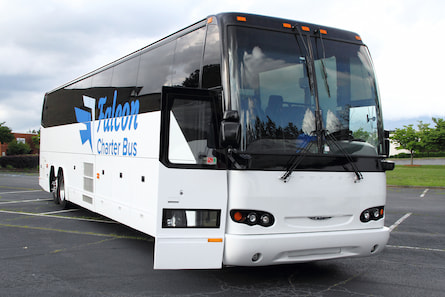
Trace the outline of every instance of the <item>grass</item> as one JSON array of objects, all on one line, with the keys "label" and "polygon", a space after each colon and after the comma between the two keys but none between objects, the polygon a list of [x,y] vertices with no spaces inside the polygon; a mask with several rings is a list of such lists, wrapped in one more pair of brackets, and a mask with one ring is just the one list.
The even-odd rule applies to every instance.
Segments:
[{"label": "grass", "polygon": [[432,187],[445,187],[445,165],[426,165],[416,166],[396,165],[394,171],[386,171],[387,177],[387,185],[398,186],[409,186]]}]

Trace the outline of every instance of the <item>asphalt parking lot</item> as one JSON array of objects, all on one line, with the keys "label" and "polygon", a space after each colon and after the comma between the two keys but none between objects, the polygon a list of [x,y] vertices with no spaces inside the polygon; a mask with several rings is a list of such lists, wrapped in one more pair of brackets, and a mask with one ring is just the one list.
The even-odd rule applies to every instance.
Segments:
[{"label": "asphalt parking lot", "polygon": [[217,296],[438,296],[445,296],[445,189],[389,188],[386,212],[386,225],[392,229],[390,242],[383,253],[373,257],[344,259],[301,264],[257,268],[229,267],[219,270],[198,270],[156,271],[152,269],[154,240],[150,237],[80,208],[73,208],[63,211],[53,203],[51,195],[39,189],[37,175],[0,173],[0,296]]}]

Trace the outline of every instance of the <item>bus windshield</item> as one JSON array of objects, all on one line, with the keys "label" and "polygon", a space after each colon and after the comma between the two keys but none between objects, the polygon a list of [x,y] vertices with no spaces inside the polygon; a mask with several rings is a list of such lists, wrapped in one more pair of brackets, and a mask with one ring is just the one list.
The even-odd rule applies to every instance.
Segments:
[{"label": "bus windshield", "polygon": [[[318,37],[308,37],[296,32],[288,33],[232,26],[229,30],[229,57],[232,106],[239,111],[242,128],[241,150],[250,153],[275,153],[292,154],[304,152],[331,154],[377,155],[381,153],[383,128],[381,119],[377,89],[370,58],[366,47],[359,44],[346,43]],[[309,145],[318,141],[321,145]]]}]

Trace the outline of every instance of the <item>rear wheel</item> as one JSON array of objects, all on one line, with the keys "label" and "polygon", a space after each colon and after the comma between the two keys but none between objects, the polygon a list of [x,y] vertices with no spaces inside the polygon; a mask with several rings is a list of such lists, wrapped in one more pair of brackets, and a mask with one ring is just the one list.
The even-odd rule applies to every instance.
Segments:
[{"label": "rear wheel", "polygon": [[57,178],[57,197],[58,202],[61,206],[63,209],[67,208],[66,194],[65,187],[63,171],[61,169],[60,171]]},{"label": "rear wheel", "polygon": [[54,203],[57,204],[59,204],[58,192],[57,189],[57,177],[56,177],[54,172],[54,168],[52,166],[50,173],[50,190],[52,194]]}]

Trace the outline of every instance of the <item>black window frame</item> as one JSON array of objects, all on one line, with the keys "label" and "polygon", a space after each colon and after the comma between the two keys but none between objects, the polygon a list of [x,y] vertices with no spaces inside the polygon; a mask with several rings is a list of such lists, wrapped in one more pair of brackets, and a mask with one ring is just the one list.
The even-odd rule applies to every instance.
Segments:
[{"label": "black window frame", "polygon": [[160,152],[159,159],[162,164],[169,168],[196,169],[226,169],[223,154],[219,157],[215,156],[217,160],[216,164],[212,165],[206,164],[191,164],[173,163],[169,160],[170,116],[170,112],[173,106],[174,100],[178,99],[197,100],[210,102],[213,115],[215,142],[215,151],[219,151],[220,145],[219,146],[220,125],[222,118],[221,99],[219,94],[215,91],[204,89],[177,87],[168,87],[164,86],[162,90],[161,111],[161,122],[160,145]]}]

